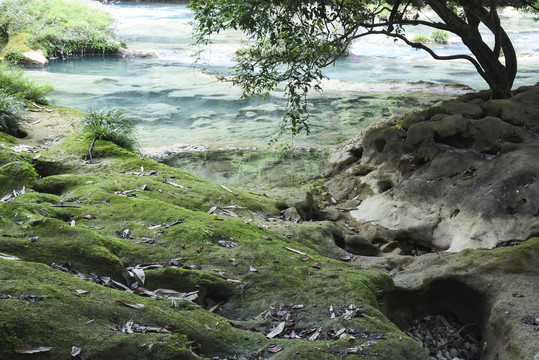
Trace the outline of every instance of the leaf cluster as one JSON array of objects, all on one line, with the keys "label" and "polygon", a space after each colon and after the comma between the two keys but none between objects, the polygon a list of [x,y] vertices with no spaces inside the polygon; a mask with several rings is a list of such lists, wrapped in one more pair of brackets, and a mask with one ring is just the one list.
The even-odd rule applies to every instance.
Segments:
[{"label": "leaf cluster", "polygon": [[96,110],[90,112],[82,118],[83,131],[95,140],[103,140],[110,141],[127,150],[134,150],[136,146],[136,140],[134,135],[135,125],[135,121],[128,115],[124,109],[114,108],[106,108],[102,109]]}]

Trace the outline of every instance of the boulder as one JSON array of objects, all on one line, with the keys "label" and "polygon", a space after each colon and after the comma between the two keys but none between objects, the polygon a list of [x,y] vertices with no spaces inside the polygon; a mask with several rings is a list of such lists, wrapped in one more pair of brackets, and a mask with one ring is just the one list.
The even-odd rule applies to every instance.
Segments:
[{"label": "boulder", "polygon": [[24,52],[23,55],[26,59],[25,64],[33,65],[42,66],[46,65],[49,62],[45,56],[43,50],[32,50],[30,51]]},{"label": "boulder", "polygon": [[539,184],[538,139],[539,111],[536,105],[539,101],[539,85],[517,89],[513,98],[505,100],[487,100],[485,93],[469,94],[405,118],[383,122],[355,137],[338,150],[321,174],[328,179],[325,185],[332,196],[341,201],[353,199],[362,201],[354,210],[349,212],[348,220],[369,241],[382,238],[386,242],[397,241],[410,242],[434,249],[456,251],[468,248],[493,248],[503,242],[527,238],[539,233]]}]

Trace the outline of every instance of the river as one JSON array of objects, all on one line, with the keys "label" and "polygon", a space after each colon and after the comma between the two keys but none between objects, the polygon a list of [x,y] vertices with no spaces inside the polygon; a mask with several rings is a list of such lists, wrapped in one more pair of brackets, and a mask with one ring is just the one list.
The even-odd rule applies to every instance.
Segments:
[{"label": "river", "polygon": [[[241,99],[241,91],[199,71],[202,65],[214,73],[227,71],[235,51],[240,47],[241,33],[230,31],[215,37],[214,42],[195,66],[194,62],[191,32],[192,13],[184,4],[122,3],[103,5],[117,20],[115,26],[119,36],[131,50],[152,53],[155,57],[88,56],[54,60],[42,69],[30,70],[37,76],[55,86],[51,99],[56,104],[88,110],[110,106],[126,108],[138,119],[138,140],[143,151],[149,153],[157,147],[159,152],[165,147],[214,149],[224,147],[237,147],[265,149],[268,140],[276,134],[283,111],[283,99],[278,91],[265,100],[261,98]],[[435,61],[427,54],[377,35],[355,43],[350,47],[350,55],[338,60],[336,65],[325,71],[330,80],[324,83],[324,93],[313,95],[310,108],[312,135],[293,138],[283,137],[282,142],[294,146],[306,146],[321,149],[333,148],[374,122],[429,106],[467,90],[451,85],[458,83],[477,90],[487,87],[471,64],[464,61]],[[519,55],[519,70],[515,86],[535,84],[538,80],[539,48],[537,25],[530,16],[515,11],[507,10],[501,13],[502,22],[512,38]],[[441,54],[467,50],[458,39],[450,39],[449,45],[434,45]],[[430,35],[428,28],[408,29],[408,33]]]}]

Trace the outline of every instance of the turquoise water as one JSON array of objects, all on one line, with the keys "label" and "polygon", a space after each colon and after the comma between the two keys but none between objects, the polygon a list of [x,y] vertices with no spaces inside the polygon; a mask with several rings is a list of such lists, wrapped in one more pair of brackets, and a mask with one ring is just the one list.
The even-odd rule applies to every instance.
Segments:
[{"label": "turquoise water", "polygon": [[[259,98],[241,99],[241,90],[217,81],[199,70],[201,64],[213,71],[226,71],[234,53],[240,47],[241,33],[228,32],[214,38],[214,43],[204,54],[198,66],[194,64],[191,30],[192,13],[183,5],[120,3],[105,6],[117,19],[116,30],[131,50],[155,52],[159,56],[150,58],[132,57],[90,57],[54,60],[42,70],[33,70],[36,75],[53,84],[56,88],[51,97],[55,103],[87,110],[109,106],[123,107],[134,113],[138,120],[138,137],[144,149],[181,144],[202,145],[213,148],[223,146],[263,147],[272,136],[276,134],[283,111],[281,94],[277,92],[265,100]],[[295,138],[292,145],[307,145],[322,148],[335,147],[375,121],[428,106],[462,91],[449,85],[455,83],[464,84],[474,89],[482,89],[486,87],[471,64],[464,62],[444,62],[432,60],[426,53],[414,50],[403,44],[396,44],[390,39],[374,37],[352,45],[350,56],[341,59],[325,72],[331,79],[326,83],[324,92],[313,97],[311,106],[313,135]],[[501,18],[513,38],[518,52],[526,55],[521,57],[517,85],[534,84],[538,79],[539,48],[537,27],[530,17],[507,11]],[[451,44],[437,47],[441,53],[465,50],[462,44],[455,39],[451,39]],[[427,32],[420,28],[409,30],[409,34]],[[413,83],[420,81],[431,82],[437,84]]]}]

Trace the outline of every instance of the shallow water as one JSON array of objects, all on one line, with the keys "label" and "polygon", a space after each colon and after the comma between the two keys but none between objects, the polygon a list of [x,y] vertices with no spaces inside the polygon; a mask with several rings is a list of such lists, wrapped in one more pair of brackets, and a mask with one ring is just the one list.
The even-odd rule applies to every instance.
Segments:
[{"label": "shallow water", "polygon": [[[263,147],[272,136],[276,134],[282,113],[282,100],[278,92],[265,101],[260,98],[240,99],[241,91],[200,72],[194,64],[190,22],[193,15],[184,5],[121,3],[105,6],[117,19],[117,31],[130,49],[158,51],[159,58],[109,57],[96,56],[53,61],[43,69],[33,71],[56,87],[51,99],[58,104],[89,110],[106,106],[124,107],[139,117],[138,138],[143,149],[178,144],[204,144],[211,147],[226,146],[248,146]],[[484,84],[471,65],[464,62],[441,62],[430,59],[426,53],[413,50],[404,44],[394,44],[392,40],[373,36],[351,46],[351,55],[343,58],[325,72],[331,78],[324,93],[313,97],[311,106],[313,135],[294,139],[293,145],[307,145],[319,147],[334,147],[360,130],[378,120],[428,106],[459,91],[445,85],[455,83],[464,84],[476,89],[485,88]],[[538,33],[531,19],[514,12],[503,18],[514,37],[518,52],[531,54],[522,60],[517,84],[533,84],[537,78],[539,45],[536,41]],[[202,62],[213,71],[226,71],[234,52],[240,45],[241,34],[233,31],[214,38],[214,44],[203,56]],[[447,46],[439,46],[441,52],[446,52],[461,48],[462,44],[455,42]],[[430,81],[441,85],[437,87],[411,83],[418,81]],[[408,33],[421,33],[425,29],[413,29]]]}]

